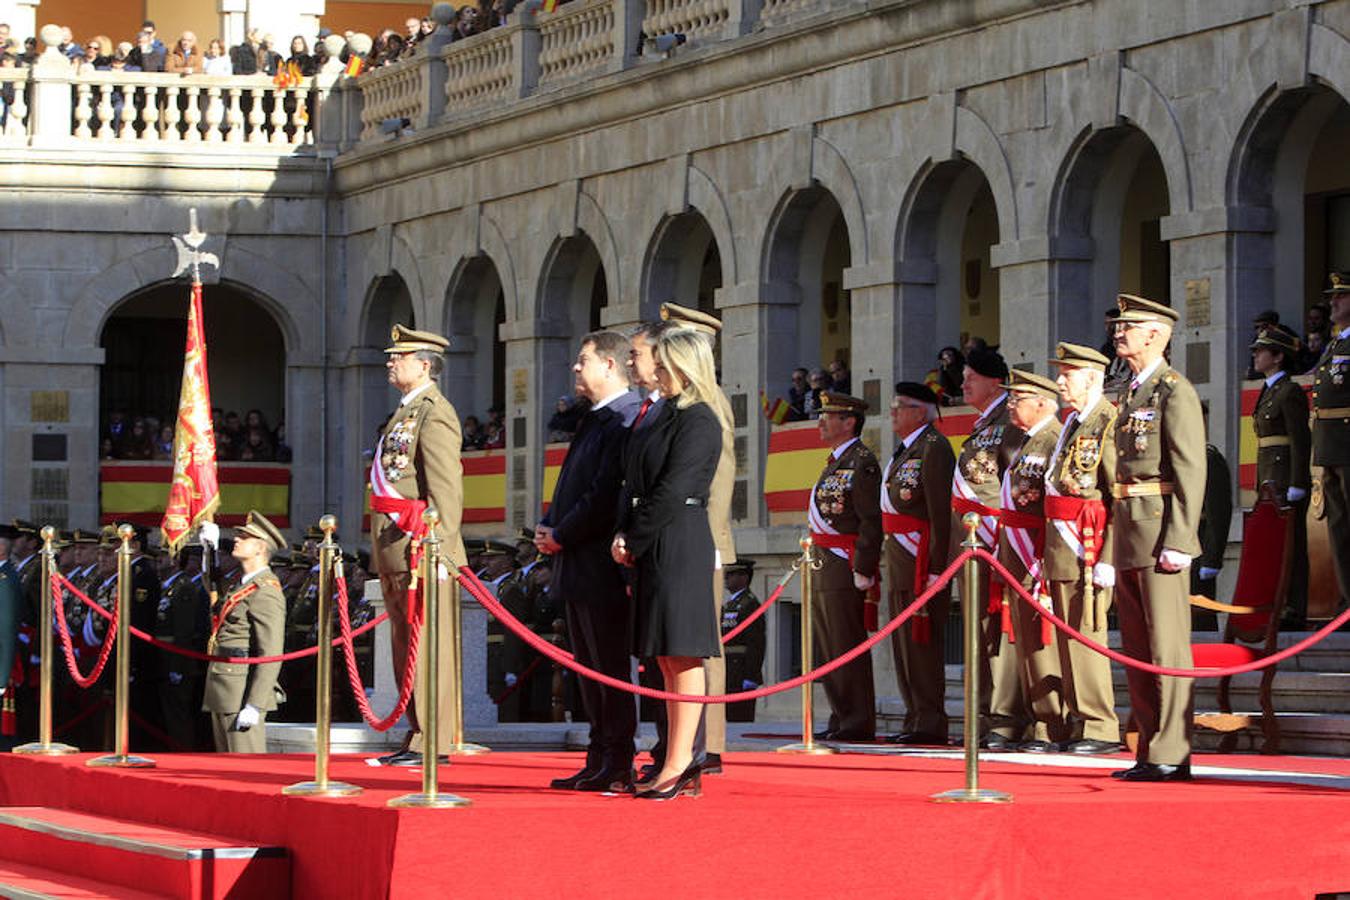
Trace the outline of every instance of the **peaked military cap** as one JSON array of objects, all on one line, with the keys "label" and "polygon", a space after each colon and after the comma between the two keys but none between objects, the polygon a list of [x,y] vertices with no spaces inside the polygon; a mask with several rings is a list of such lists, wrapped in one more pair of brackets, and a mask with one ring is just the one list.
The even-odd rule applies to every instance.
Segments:
[{"label": "peaked military cap", "polygon": [[245,524],[234,529],[237,538],[241,537],[256,538],[266,543],[271,551],[275,552],[287,547],[287,542],[282,534],[266,517],[254,510],[250,510],[247,515]]},{"label": "peaked military cap", "polygon": [[36,537],[40,537],[40,529],[34,524],[26,520],[16,518],[11,523],[14,530],[17,535],[26,535]]},{"label": "peaked military cap", "polygon": [[1179,317],[1179,313],[1167,305],[1134,295],[1122,293],[1118,295],[1117,301],[1120,314],[1116,321],[1124,323],[1156,322],[1167,325],[1174,325]]},{"label": "peaked military cap", "polygon": [[449,340],[432,332],[424,331],[415,331],[405,326],[396,324],[391,330],[391,345],[384,350],[385,353],[407,353],[421,351],[428,351],[436,353],[444,353],[449,345]]},{"label": "peaked military cap", "polygon": [[102,527],[99,534],[99,546],[103,549],[108,549],[120,547],[121,541],[117,525],[109,524]]},{"label": "peaked military cap", "polygon": [[756,564],[755,560],[739,558],[724,566],[724,570],[725,574],[742,573],[752,575]]},{"label": "peaked military cap", "polygon": [[663,303],[660,310],[662,320],[686,327],[690,327],[707,334],[714,335],[722,330],[722,322],[716,317],[698,310],[671,303]]},{"label": "peaked military cap", "polygon": [[18,535],[18,531],[12,525],[0,524],[0,538],[12,540]]},{"label": "peaked military cap", "polygon": [[1322,293],[1328,295],[1350,293],[1350,272],[1338,271],[1332,271],[1329,276],[1330,282],[1330,287]]},{"label": "peaked military cap", "polygon": [[821,391],[819,412],[850,414],[860,417],[865,417],[868,407],[867,402],[863,399],[830,391]]},{"label": "peaked military cap", "polygon": [[495,556],[514,556],[517,552],[515,544],[502,540],[486,540],[479,555],[490,557]]},{"label": "peaked military cap", "polygon": [[1063,367],[1082,368],[1096,368],[1104,371],[1109,366],[1110,362],[1106,356],[1093,348],[1082,345],[1066,342],[1061,342],[1056,347],[1055,356],[1049,362]]},{"label": "peaked military cap", "polygon": [[1039,395],[1054,400],[1058,400],[1059,396],[1058,386],[1054,381],[1044,376],[1014,368],[1010,373],[1008,380],[1003,386],[1009,391],[1015,393]]},{"label": "peaked military cap", "polygon": [[98,533],[82,529],[75,529],[71,535],[71,541],[75,544],[95,544],[99,543],[100,537]]},{"label": "peaked military cap", "polygon": [[1252,321],[1252,325],[1278,325],[1280,321],[1279,313],[1275,310],[1269,309],[1263,311],[1255,316]]},{"label": "peaked military cap", "polygon": [[1262,331],[1249,347],[1253,350],[1264,348],[1289,354],[1297,353],[1300,349],[1300,341],[1298,337],[1283,326],[1276,325]]},{"label": "peaked military cap", "polygon": [[1009,369],[1002,355],[994,350],[983,348],[976,348],[966,358],[966,366],[979,375],[989,378],[1004,380],[1008,378]]}]

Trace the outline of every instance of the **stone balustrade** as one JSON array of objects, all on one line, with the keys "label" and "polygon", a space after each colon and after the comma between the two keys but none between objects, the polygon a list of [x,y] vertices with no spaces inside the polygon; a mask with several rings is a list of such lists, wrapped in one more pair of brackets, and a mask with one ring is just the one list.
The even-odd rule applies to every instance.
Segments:
[{"label": "stone balustrade", "polygon": [[0,143],[9,143],[20,142],[26,138],[28,129],[27,71],[15,69],[0,69]]},{"label": "stone balustrade", "polygon": [[410,123],[421,120],[426,97],[423,81],[425,65],[423,60],[413,57],[369,72],[359,78],[364,101],[360,116],[362,141],[369,141],[379,136],[381,123],[390,120],[407,119]]},{"label": "stone balustrade", "polygon": [[689,40],[702,42],[720,39],[724,34],[732,15],[734,0],[647,0],[646,13],[642,22],[642,32],[647,39],[666,34],[682,34]]},{"label": "stone balustrade", "polygon": [[538,25],[540,40],[539,67],[539,88],[574,80],[590,74],[609,70],[616,56],[615,25],[615,4],[610,0],[577,0],[564,6],[555,14],[542,19]]},{"label": "stone balustrade", "polygon": [[495,29],[448,46],[442,58],[446,67],[446,115],[451,116],[462,111],[474,109],[523,95],[529,89],[518,83],[516,49],[524,29],[534,27],[517,24]]}]

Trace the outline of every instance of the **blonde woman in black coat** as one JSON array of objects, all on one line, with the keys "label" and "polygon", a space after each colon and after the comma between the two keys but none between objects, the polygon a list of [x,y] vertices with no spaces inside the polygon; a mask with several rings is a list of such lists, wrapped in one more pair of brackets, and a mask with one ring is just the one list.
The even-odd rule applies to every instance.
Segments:
[{"label": "blonde woman in black coat", "polygon": [[[635,568],[636,637],[634,655],[657,659],[667,691],[697,696],[706,693],[703,660],[719,652],[719,632],[712,595],[714,545],[705,507],[721,449],[722,422],[714,398],[718,390],[710,343],[694,329],[675,328],[662,331],[653,350],[659,387],[664,402],[651,412],[657,419],[631,433],[625,452],[625,484],[618,531],[610,548],[616,561]],[[662,769],[650,780],[635,786],[638,799],[673,799],[685,793],[697,796],[701,789],[699,764],[693,759],[693,746],[701,712],[699,703],[667,701],[668,745]]]}]

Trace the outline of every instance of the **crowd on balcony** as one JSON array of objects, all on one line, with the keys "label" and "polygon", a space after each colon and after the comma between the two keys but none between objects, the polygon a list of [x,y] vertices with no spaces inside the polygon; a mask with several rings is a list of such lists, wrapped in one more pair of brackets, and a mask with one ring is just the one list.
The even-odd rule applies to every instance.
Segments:
[{"label": "crowd on balcony", "polygon": [[472,414],[465,417],[461,425],[462,433],[462,451],[505,449],[505,430],[504,409],[495,405],[484,419]]},{"label": "crowd on balcony", "polygon": [[[251,409],[242,417],[236,412],[214,407],[213,424],[217,448],[217,458],[222,461],[267,462],[290,462],[293,454],[287,443],[284,420],[271,428],[261,410]],[[174,438],[174,420],[147,414],[132,416],[121,410],[112,410],[100,438],[100,458],[104,460],[173,460]]]}]

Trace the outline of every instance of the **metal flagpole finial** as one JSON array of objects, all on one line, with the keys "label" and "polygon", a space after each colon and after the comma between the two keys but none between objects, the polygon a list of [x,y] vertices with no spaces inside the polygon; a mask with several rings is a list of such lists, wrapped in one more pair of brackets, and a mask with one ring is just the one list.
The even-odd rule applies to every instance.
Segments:
[{"label": "metal flagpole finial", "polygon": [[190,272],[193,283],[200,283],[200,267],[205,264],[219,269],[219,260],[215,254],[202,252],[200,248],[207,238],[206,234],[198,229],[197,211],[192,207],[189,211],[189,231],[181,236],[174,236],[172,240],[178,253],[178,262],[174,273],[175,277]]}]

